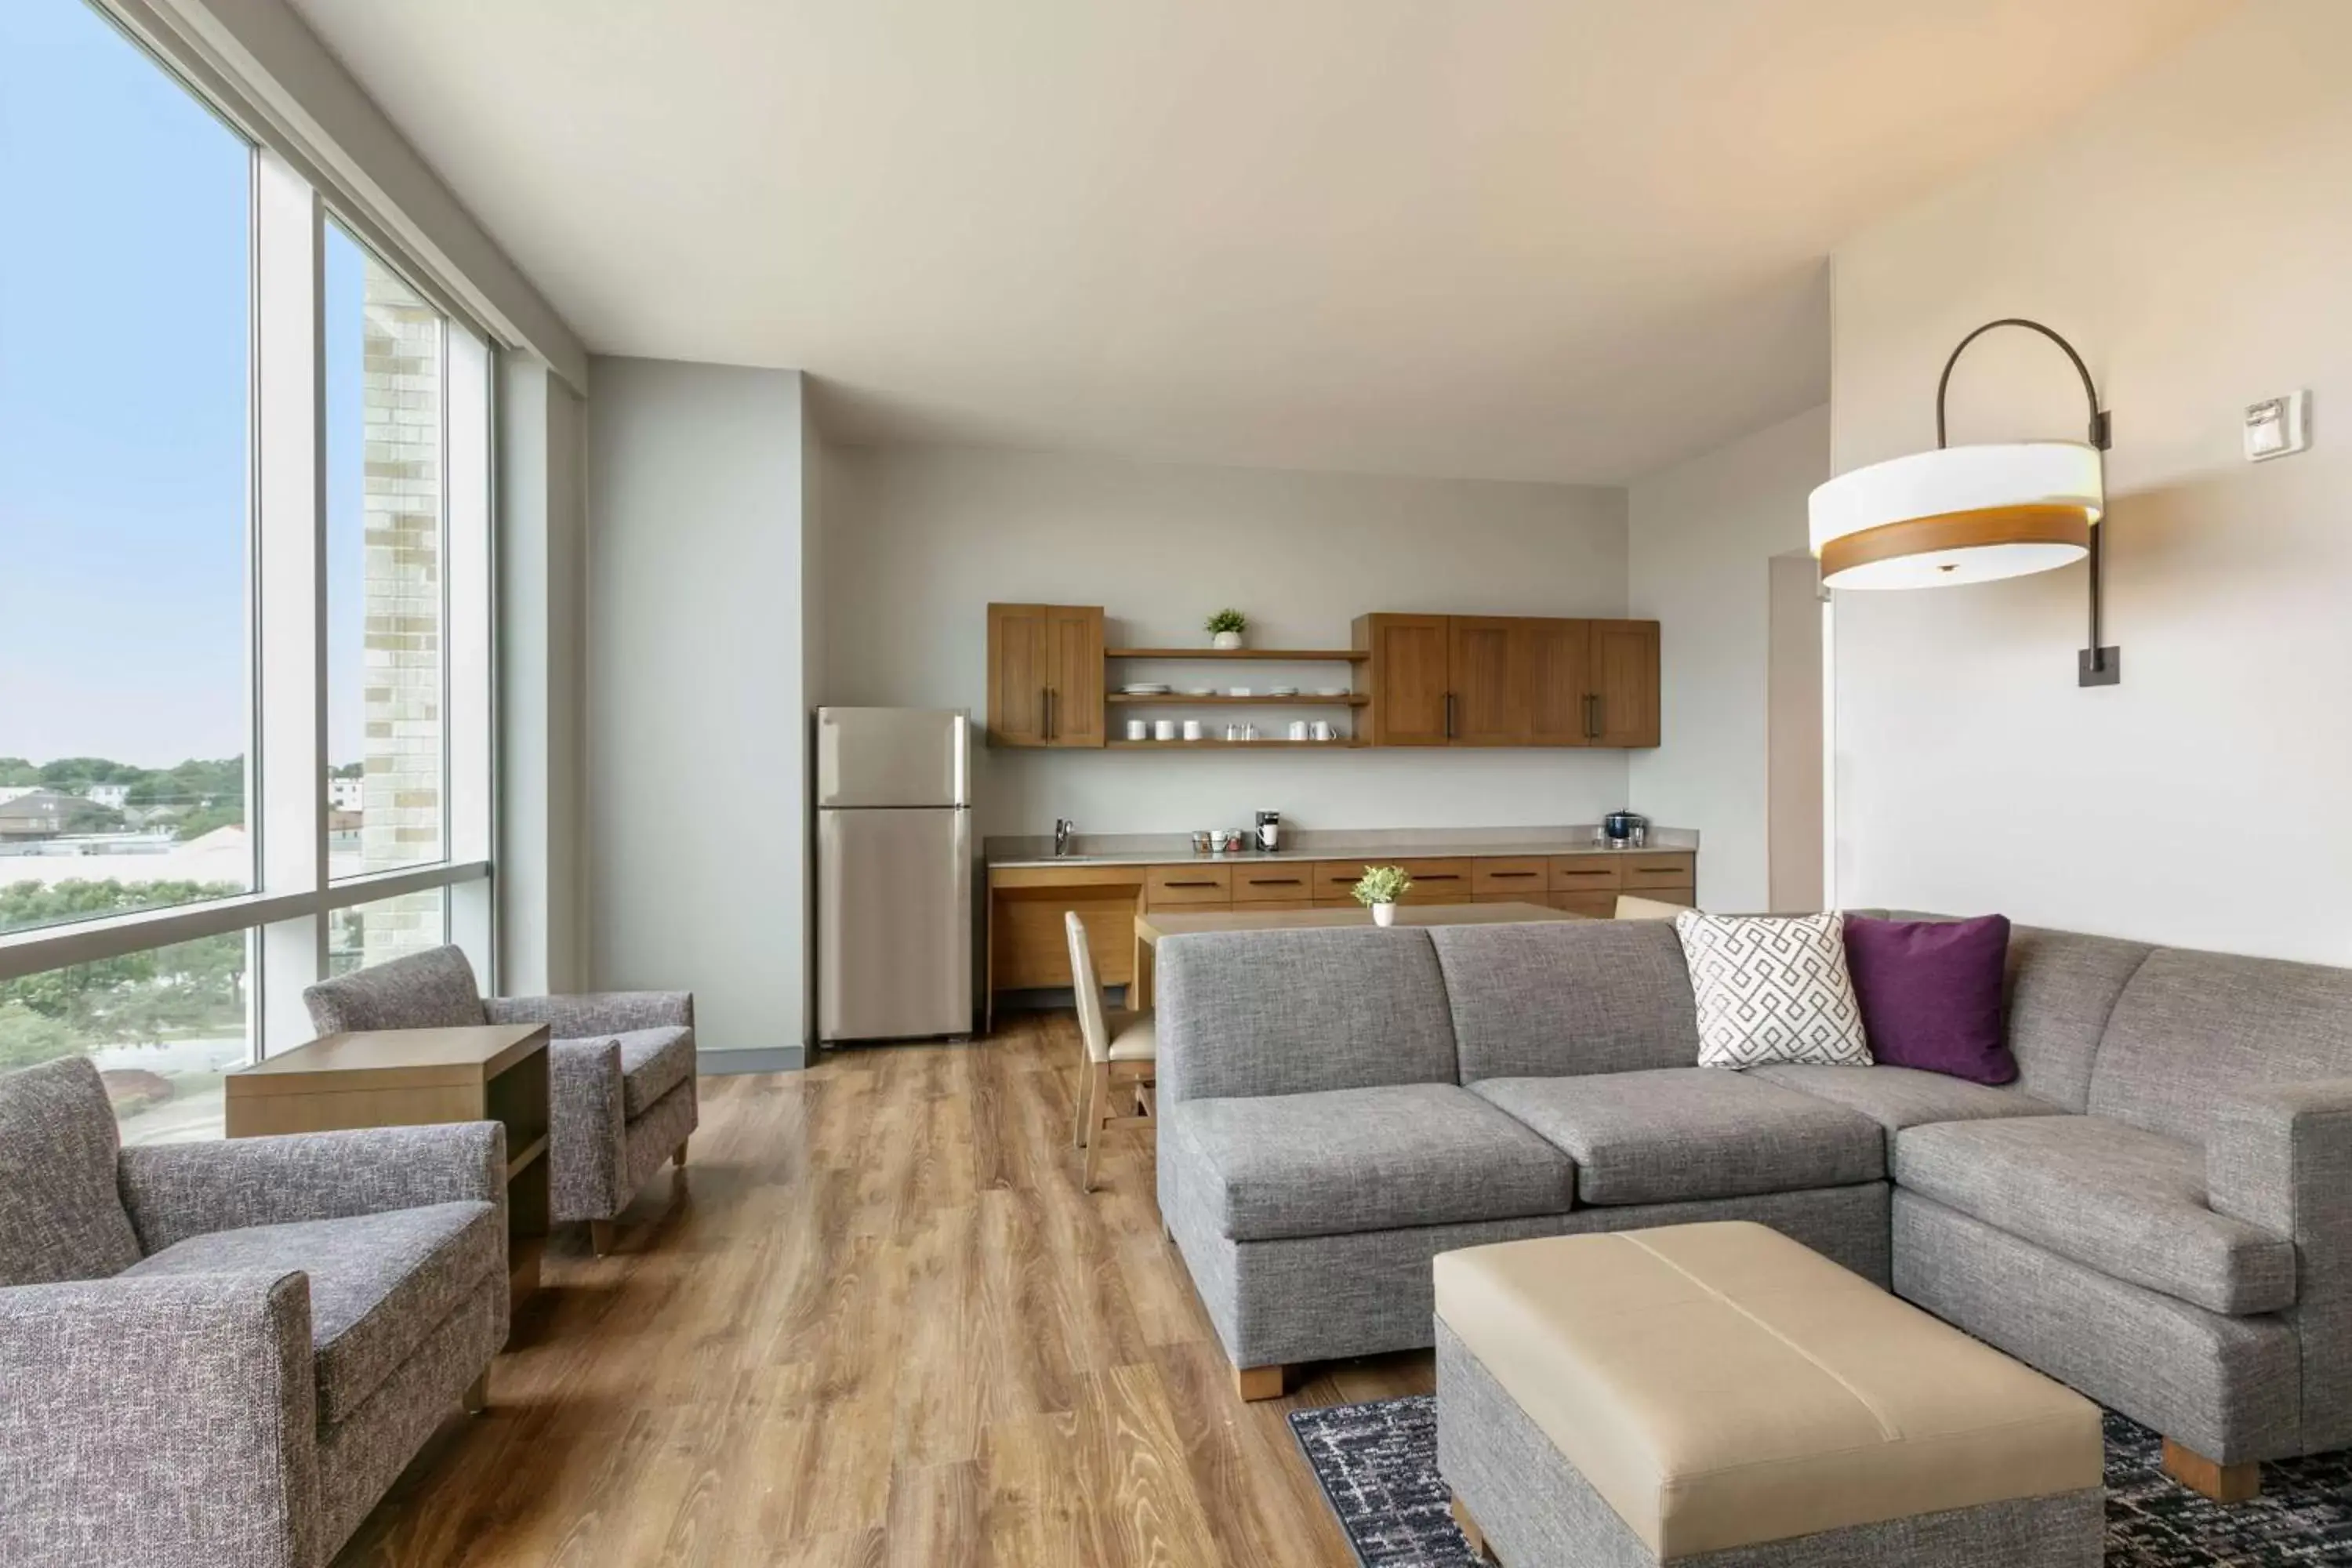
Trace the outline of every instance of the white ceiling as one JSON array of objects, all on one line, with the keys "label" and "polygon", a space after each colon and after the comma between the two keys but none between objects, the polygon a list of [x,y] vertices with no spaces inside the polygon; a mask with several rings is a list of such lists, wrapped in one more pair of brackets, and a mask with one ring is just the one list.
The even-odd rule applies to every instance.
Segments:
[{"label": "white ceiling", "polygon": [[2232,0],[292,0],[302,14],[594,351],[807,369],[821,379],[824,423],[835,437],[1079,448],[1215,463],[1612,483],[1822,401],[1828,390],[1826,257],[1840,237],[2045,125],[2221,12]]}]

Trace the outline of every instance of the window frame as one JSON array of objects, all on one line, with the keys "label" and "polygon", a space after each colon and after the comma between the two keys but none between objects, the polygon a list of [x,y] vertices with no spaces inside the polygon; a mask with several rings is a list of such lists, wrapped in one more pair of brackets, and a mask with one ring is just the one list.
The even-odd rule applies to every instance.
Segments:
[{"label": "window frame", "polygon": [[[492,992],[497,984],[492,853],[499,763],[495,705],[496,405],[500,343],[353,195],[336,186],[185,34],[144,0],[88,0],[89,7],[247,144],[250,153],[246,611],[249,710],[246,750],[247,826],[252,847],[251,891],[221,899],[0,934],[0,982],[241,931],[247,933],[249,1059],[259,1060],[314,1037],[300,992],[326,976],[330,912],[415,892],[443,889],[444,927]],[[442,821],[438,859],[336,879],[328,846],[324,247],[330,217],[441,314]]]}]

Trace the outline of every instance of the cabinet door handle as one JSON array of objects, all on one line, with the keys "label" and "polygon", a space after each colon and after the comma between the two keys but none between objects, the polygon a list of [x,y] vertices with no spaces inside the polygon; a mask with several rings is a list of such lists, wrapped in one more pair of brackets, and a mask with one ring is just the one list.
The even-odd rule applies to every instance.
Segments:
[{"label": "cabinet door handle", "polygon": [[1051,693],[1049,689],[1040,688],[1040,740],[1050,740],[1052,735]]},{"label": "cabinet door handle", "polygon": [[1454,713],[1454,695],[1449,691],[1444,696],[1444,734],[1446,739],[1454,738],[1455,732]]}]

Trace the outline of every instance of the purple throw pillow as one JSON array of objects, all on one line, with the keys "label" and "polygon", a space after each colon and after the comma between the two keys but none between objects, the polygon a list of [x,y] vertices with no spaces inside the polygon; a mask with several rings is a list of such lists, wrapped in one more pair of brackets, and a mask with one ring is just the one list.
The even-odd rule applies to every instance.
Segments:
[{"label": "purple throw pillow", "polygon": [[2000,914],[1953,921],[1887,921],[1848,915],[1843,927],[1847,956],[1871,1053],[1877,1063],[1927,1070],[1991,1086],[2011,1083],[2020,1072],[2003,1036],[2003,972],[2011,922]]}]

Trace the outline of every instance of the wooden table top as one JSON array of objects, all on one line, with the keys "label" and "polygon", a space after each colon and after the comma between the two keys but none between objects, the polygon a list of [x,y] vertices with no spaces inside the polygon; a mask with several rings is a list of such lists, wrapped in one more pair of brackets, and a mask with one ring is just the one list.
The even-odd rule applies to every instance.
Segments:
[{"label": "wooden table top", "polygon": [[[417,1086],[480,1081],[498,1075],[534,1052],[545,1050],[552,1031],[546,1024],[511,1024],[474,1026],[357,1032],[329,1035],[227,1074],[227,1091],[253,1093],[293,1092],[317,1086],[308,1080],[331,1075],[347,1079],[366,1074],[376,1086]],[[357,1088],[349,1081],[339,1087]]]},{"label": "wooden table top", "polygon": [[[1210,910],[1161,910],[1136,915],[1135,933],[1146,945],[1154,945],[1163,936],[1205,932],[1369,927],[1374,924],[1370,909],[1360,906],[1251,911],[1244,907]],[[1590,918],[1532,903],[1505,903],[1399,905],[1395,923],[1399,927],[1579,921]]]}]

